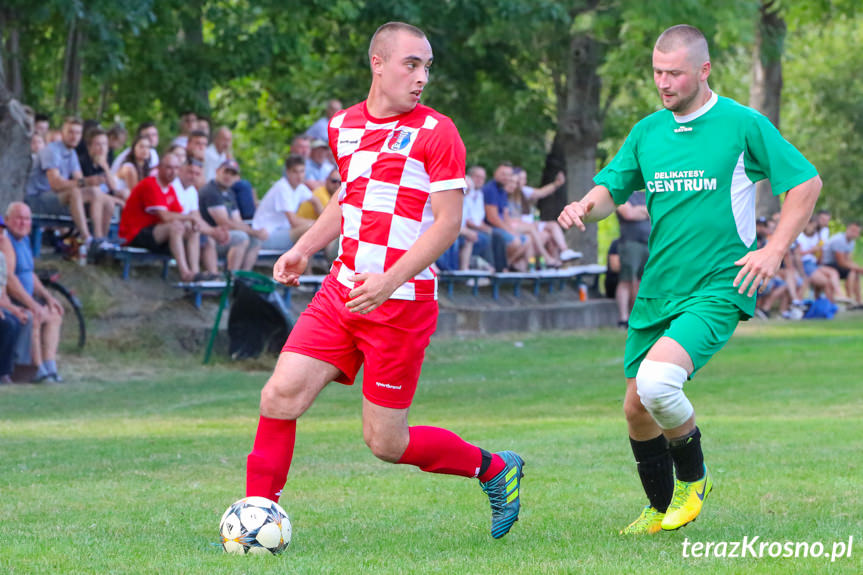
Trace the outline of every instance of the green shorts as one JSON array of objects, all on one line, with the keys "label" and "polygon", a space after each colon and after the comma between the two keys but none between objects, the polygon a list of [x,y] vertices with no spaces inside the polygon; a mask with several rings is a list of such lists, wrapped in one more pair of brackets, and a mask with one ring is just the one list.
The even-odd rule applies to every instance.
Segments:
[{"label": "green shorts", "polygon": [[664,299],[637,298],[630,317],[624,360],[625,377],[634,379],[641,363],[652,347],[661,337],[666,336],[677,342],[686,350],[694,365],[693,375],[708,362],[710,358],[724,346],[731,337],[739,321],[749,317],[732,302],[713,295],[698,295],[686,298]]}]

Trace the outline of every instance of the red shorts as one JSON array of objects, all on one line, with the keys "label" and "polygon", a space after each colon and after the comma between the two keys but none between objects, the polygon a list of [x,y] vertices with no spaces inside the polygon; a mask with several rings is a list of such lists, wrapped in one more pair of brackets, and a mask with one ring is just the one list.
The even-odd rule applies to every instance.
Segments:
[{"label": "red shorts", "polygon": [[338,368],[343,373],[335,381],[351,386],[359,369],[364,364],[363,395],[374,404],[390,408],[402,409],[410,406],[419,378],[426,348],[436,328],[438,310],[437,301],[411,301],[390,299],[369,314],[361,314],[349,311],[346,304],[350,290],[330,275],[295,324],[282,350],[300,354],[324,361]]}]

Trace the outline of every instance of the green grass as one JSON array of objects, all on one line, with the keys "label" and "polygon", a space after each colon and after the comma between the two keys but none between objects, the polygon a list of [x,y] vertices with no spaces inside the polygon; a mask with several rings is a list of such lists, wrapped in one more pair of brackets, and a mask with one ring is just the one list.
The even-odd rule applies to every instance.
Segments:
[{"label": "green grass", "polygon": [[[258,392],[268,373],[243,371],[226,364],[205,368],[175,357],[156,360],[138,356],[77,361],[71,385],[0,388],[0,574],[206,573],[681,573],[692,568],[700,573],[860,573],[863,569],[863,420],[863,353],[863,317],[827,321],[743,325],[730,343],[686,389],[697,410],[715,486],[700,520],[680,531],[641,539],[621,538],[616,531],[635,517],[644,502],[628,445],[621,407],[623,334],[613,330],[433,342],[410,422],[444,426],[490,450],[515,449],[526,458],[522,517],[507,537],[495,542],[488,534],[488,503],[474,480],[427,474],[375,460],[361,438],[359,389],[331,385],[299,424],[295,461],[282,502],[294,522],[294,541],[282,557],[228,557],[214,543],[222,510],[243,495],[245,458],[255,433]],[[745,536],[771,541],[835,542],[856,538],[851,557],[831,563],[823,558],[682,558],[682,541],[740,541]]]}]

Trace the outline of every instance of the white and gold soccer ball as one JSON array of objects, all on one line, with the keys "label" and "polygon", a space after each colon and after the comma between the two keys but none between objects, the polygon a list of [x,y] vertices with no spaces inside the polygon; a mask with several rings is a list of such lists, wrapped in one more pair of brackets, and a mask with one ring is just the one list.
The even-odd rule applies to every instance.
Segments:
[{"label": "white and gold soccer ball", "polygon": [[284,509],[276,503],[264,497],[246,497],[232,504],[223,514],[220,524],[221,543],[226,552],[234,554],[279,554],[290,544],[292,533],[292,527],[288,516]]}]

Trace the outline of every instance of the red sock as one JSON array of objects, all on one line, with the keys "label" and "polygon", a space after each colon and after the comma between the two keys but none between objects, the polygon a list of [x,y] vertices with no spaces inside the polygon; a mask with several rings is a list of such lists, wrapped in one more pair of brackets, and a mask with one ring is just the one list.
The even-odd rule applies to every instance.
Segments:
[{"label": "red sock", "polygon": [[491,454],[492,460],[487,470],[477,478],[483,483],[486,483],[502,471],[506,466],[504,461],[498,454]]},{"label": "red sock", "polygon": [[[409,428],[410,438],[408,446],[398,463],[414,465],[427,472],[462,476],[467,477],[477,477],[482,463],[482,453],[481,449],[464,441],[457,435],[445,429],[426,426],[414,426]],[[504,467],[502,459],[497,456],[493,456],[490,468],[495,467],[495,459],[499,460],[501,465],[498,471]]]},{"label": "red sock", "polygon": [[289,420],[268,418],[262,415],[260,417],[253,448],[247,459],[246,488],[246,496],[260,496],[278,502],[281,491],[285,484],[290,467],[294,448],[296,429],[296,420]]}]

